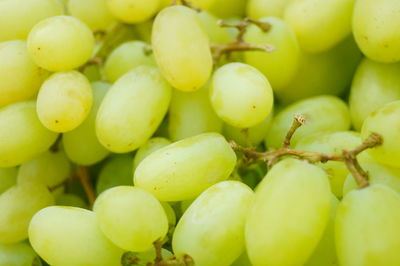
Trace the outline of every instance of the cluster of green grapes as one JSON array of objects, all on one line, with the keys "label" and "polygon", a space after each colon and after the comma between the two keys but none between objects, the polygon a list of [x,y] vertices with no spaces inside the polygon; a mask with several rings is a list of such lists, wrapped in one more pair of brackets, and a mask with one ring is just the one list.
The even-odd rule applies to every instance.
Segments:
[{"label": "cluster of green grapes", "polygon": [[400,0],[47,0],[0,0],[0,266],[110,266],[119,265],[163,266],[167,265],[230,266],[399,266],[400,259]]}]

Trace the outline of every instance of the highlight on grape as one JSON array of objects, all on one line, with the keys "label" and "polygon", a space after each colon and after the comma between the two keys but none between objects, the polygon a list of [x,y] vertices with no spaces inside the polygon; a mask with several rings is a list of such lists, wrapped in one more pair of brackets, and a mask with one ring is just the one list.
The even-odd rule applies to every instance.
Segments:
[{"label": "highlight on grape", "polygon": [[361,266],[400,266],[400,0],[0,0],[0,266]]}]

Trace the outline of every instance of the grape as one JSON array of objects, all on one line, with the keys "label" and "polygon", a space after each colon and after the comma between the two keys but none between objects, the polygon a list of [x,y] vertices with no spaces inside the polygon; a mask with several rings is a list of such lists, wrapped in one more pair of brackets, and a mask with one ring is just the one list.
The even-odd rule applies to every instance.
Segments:
[{"label": "grape", "polygon": [[246,42],[250,43],[263,44],[267,43],[272,45],[276,48],[273,52],[267,53],[264,51],[257,52],[253,51],[245,52],[245,61],[258,69],[266,76],[274,89],[281,89],[288,85],[297,72],[300,62],[300,49],[295,34],[289,25],[281,19],[274,17],[270,17],[261,19],[262,22],[270,23],[271,29],[267,32],[263,32],[257,25],[250,25],[244,36]]},{"label": "grape", "polygon": [[37,255],[33,249],[28,244],[24,242],[20,242],[20,243],[4,245],[5,244],[0,244],[0,266],[32,266],[34,261],[38,259]]},{"label": "grape", "polygon": [[62,140],[65,151],[70,160],[81,165],[90,165],[98,162],[105,158],[109,153],[107,149],[100,143],[96,135],[95,125],[98,109],[102,101],[110,86],[110,84],[103,82],[92,83],[93,93],[93,105],[89,114],[85,121],[76,128],[74,130],[64,133]]},{"label": "grape", "polygon": [[[138,253],[129,252],[128,254],[131,255],[132,253],[134,254],[135,264],[133,265],[144,266],[148,266],[150,262],[151,263],[155,263],[154,262],[156,258],[156,252],[154,248],[153,248],[144,252]],[[169,250],[165,249],[162,248],[161,251],[162,256],[164,260],[167,260],[173,257],[173,255]],[[127,262],[129,263],[132,261],[130,260]],[[124,258],[122,258],[122,261],[124,261]]]},{"label": "grape", "polygon": [[66,194],[61,194],[56,196],[55,199],[55,204],[58,205],[65,206],[69,206],[83,208],[87,208],[87,205],[84,200],[80,197],[74,194],[64,193]]},{"label": "grape", "polygon": [[129,185],[133,185],[132,178],[133,172],[132,167],[132,163],[133,159],[131,155],[127,154],[117,155],[111,158],[104,163],[101,169],[97,180],[96,189],[97,195],[108,189],[116,186]]},{"label": "grape", "polygon": [[349,104],[353,124],[356,129],[360,130],[364,121],[367,117],[370,114],[378,108],[385,104],[396,100],[400,100],[400,64],[385,64],[372,61],[368,59],[364,59],[358,67],[353,79],[350,93]]},{"label": "grape", "polygon": [[32,97],[36,94],[40,87],[40,86],[47,74],[46,72],[35,65],[28,54],[25,41],[20,41],[16,40],[14,41],[9,41],[0,43],[0,87],[2,88],[0,92],[0,107],[16,102],[30,99]]},{"label": "grape", "polygon": [[107,0],[68,0],[67,6],[70,14],[88,25],[93,31],[100,30],[107,30],[112,23],[114,22],[114,18],[108,8],[107,4]]},{"label": "grape", "polygon": [[364,54],[369,58],[375,61],[387,63],[400,61],[400,40],[398,37],[400,33],[400,16],[397,15],[400,11],[400,2],[396,0],[383,0],[379,1],[369,0],[357,0],[355,4],[353,15],[353,32],[358,45]]},{"label": "grape", "polygon": [[204,86],[211,74],[212,66],[212,58],[207,35],[202,26],[195,11],[183,6],[173,6],[164,9],[158,14],[154,22],[152,32],[152,45],[156,61],[160,69],[164,76],[173,87],[183,91],[194,91]]},{"label": "grape", "polygon": [[32,217],[36,212],[45,207],[53,204],[54,200],[53,197],[46,187],[40,184],[30,183],[21,183],[10,188],[2,194],[0,196],[0,208],[2,212],[0,218],[0,243],[6,244],[9,243],[16,243],[28,237],[28,229],[29,223]]},{"label": "grape", "polygon": [[398,251],[400,248],[400,230],[399,226],[400,220],[400,197],[398,193],[383,185],[376,184],[363,189],[355,190],[348,193],[339,205],[335,223],[335,236],[337,252],[340,265],[347,266],[351,266],[396,265],[400,265],[400,255]]},{"label": "grape", "polygon": [[331,205],[331,194],[328,180],[324,171],[317,166],[295,159],[285,159],[274,166],[267,174],[263,181],[258,185],[254,202],[247,219],[246,228],[246,247],[251,263],[256,266],[261,265],[303,265],[310,256],[320,240],[329,221]]},{"label": "grape", "polygon": [[216,17],[212,14],[206,11],[202,11],[198,13],[197,14],[198,18],[202,26],[206,32],[209,38],[211,43],[227,43],[231,41],[233,41],[230,32],[225,28],[219,26],[218,23],[218,18]]},{"label": "grape", "polygon": [[104,72],[108,80],[113,83],[122,76],[131,70],[138,66],[142,65],[155,66],[155,62],[152,55],[149,52],[149,45],[143,42],[139,41],[131,41],[122,44],[115,49],[111,52],[106,61],[104,67]]},{"label": "grape", "polygon": [[266,138],[266,146],[276,148],[280,147],[284,140],[285,136],[293,121],[293,116],[300,114],[304,115],[306,120],[305,124],[297,130],[292,139],[292,144],[296,145],[297,141],[306,136],[314,132],[329,132],[344,131],[350,129],[350,116],[349,111],[345,103],[340,99],[334,96],[324,95],[310,98],[299,101],[282,109],[275,117]]},{"label": "grape", "polygon": [[101,266],[116,265],[120,265],[120,259],[123,251],[115,246],[102,234],[97,223],[96,215],[90,211],[73,207],[64,207],[54,206],[45,208],[35,214],[29,226],[29,239],[35,251],[50,265],[65,266],[72,266],[97,265]]},{"label": "grape", "polygon": [[27,42],[28,51],[34,62],[39,66],[50,71],[69,71],[82,65],[90,58],[94,45],[94,38],[90,29],[82,22],[74,17],[66,16],[56,16],[44,20],[35,25],[29,34]]},{"label": "grape", "polygon": [[169,227],[170,226],[174,226],[176,223],[176,215],[174,210],[169,203],[163,202],[161,202],[161,204],[165,213],[167,217]]},{"label": "grape", "polygon": [[17,168],[13,167],[8,167],[10,168],[0,168],[0,195],[11,187],[15,185],[17,181]]},{"label": "grape", "polygon": [[[176,90],[173,93],[169,110],[169,119],[168,132],[171,139],[175,141],[207,132],[221,132],[222,128],[222,121],[216,114],[210,103],[209,96],[209,87],[206,86],[195,92],[183,92]],[[197,121],[194,124],[193,121]]]},{"label": "grape", "polygon": [[285,9],[284,16],[285,21],[291,26],[296,34],[301,48],[304,52],[315,53],[322,52],[330,49],[348,36],[351,32],[351,23],[354,1],[355,0],[328,0],[324,1],[314,0],[292,0]]},{"label": "grape", "polygon": [[156,198],[149,193],[139,188],[127,186],[118,186],[110,189],[102,193],[96,200],[93,208],[102,231],[114,244],[123,249],[138,252],[142,252],[151,248],[154,241],[161,239],[165,236],[168,230],[168,220],[165,212],[163,208]]},{"label": "grape", "polygon": [[153,152],[157,150],[170,144],[172,142],[165,138],[157,137],[155,138],[149,139],[145,144],[140,147],[136,153],[134,160],[133,168],[136,169],[140,162],[149,155]]},{"label": "grape", "polygon": [[210,91],[210,95],[211,103],[218,116],[227,123],[236,127],[245,128],[253,126],[263,121],[271,112],[273,105],[273,94],[271,86],[265,76],[255,68],[242,63],[230,63],[219,68],[215,73],[212,79]]},{"label": "grape", "polygon": [[252,266],[251,262],[250,261],[246,252],[243,252],[241,256],[239,256],[239,258],[235,260],[235,262],[230,266]]},{"label": "grape", "polygon": [[258,19],[269,16],[280,17],[282,17],[284,13],[286,6],[293,0],[249,0],[247,6],[247,15],[252,18],[257,19]]},{"label": "grape", "polygon": [[9,167],[18,165],[33,158],[39,154],[47,150],[54,142],[57,138],[57,134],[46,129],[40,122],[36,114],[36,107],[34,102],[20,102],[0,109],[0,167]]},{"label": "grape", "polygon": [[150,192],[162,201],[176,201],[192,199],[199,195],[203,190],[220,181],[227,179],[235,166],[236,160],[236,155],[222,136],[216,133],[205,133],[193,137],[187,138],[164,147],[152,153],[143,160],[136,169],[134,176],[134,184],[138,187],[142,188]]},{"label": "grape", "polygon": [[122,77],[112,86],[102,102],[98,111],[96,122],[96,132],[101,144],[112,152],[123,153],[128,152],[136,149],[145,143],[157,129],[167,111],[171,96],[171,89],[162,77],[157,68],[146,66],[140,66],[129,72]]},{"label": "grape", "polygon": [[246,218],[248,211],[253,199],[253,192],[245,185],[236,181],[226,181],[215,184],[202,193],[191,205],[181,218],[174,232],[172,244],[174,252],[178,257],[184,254],[190,255],[194,260],[197,265],[214,265],[227,266],[232,264],[240,255],[244,250],[244,231]]},{"label": "grape", "polygon": [[68,72],[62,72],[56,73],[51,76],[45,81],[40,89],[37,100],[37,110],[38,116],[43,125],[49,129],[56,132],[65,132],[70,131],[76,128],[85,120],[89,113],[92,106],[93,98],[91,85],[85,76],[76,71],[72,71]]},{"label": "grape", "polygon": [[[244,17],[245,9],[247,0],[228,0],[230,1],[222,0],[214,0],[212,5],[208,10],[212,13],[219,17],[223,18],[236,17]],[[201,1],[199,0],[194,0],[197,1]]]},{"label": "grape", "polygon": [[145,21],[153,16],[157,11],[161,0],[145,0],[147,1],[139,0],[106,0],[109,9],[114,16],[118,19],[125,23],[137,23]]},{"label": "grape", "polygon": [[28,34],[34,25],[43,19],[54,16],[61,15],[63,12],[63,6],[56,0],[2,0],[0,3],[0,42],[9,40],[22,39],[22,40],[27,38]]},{"label": "grape", "polygon": [[368,138],[371,133],[379,133],[383,138],[383,144],[375,148],[367,150],[378,163],[395,167],[400,167],[400,141],[399,137],[400,131],[400,101],[393,101],[393,102],[386,104],[370,114],[364,122],[362,128],[361,133],[362,139]]},{"label": "grape", "polygon": [[185,213],[188,208],[189,208],[192,203],[193,203],[194,199],[190,200],[185,200],[180,202],[180,207],[181,213]]}]

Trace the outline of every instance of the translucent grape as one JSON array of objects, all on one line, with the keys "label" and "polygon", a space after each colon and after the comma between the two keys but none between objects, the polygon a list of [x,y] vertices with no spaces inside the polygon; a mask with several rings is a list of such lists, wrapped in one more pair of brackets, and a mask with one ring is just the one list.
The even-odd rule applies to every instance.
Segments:
[{"label": "translucent grape", "polygon": [[125,23],[137,23],[145,21],[151,18],[157,11],[161,0],[145,0],[147,1],[139,0],[106,0],[109,9],[114,16],[118,19]]},{"label": "translucent grape", "polygon": [[170,144],[171,144],[171,141],[165,138],[157,137],[156,138],[152,138],[150,139],[143,145],[139,148],[135,155],[133,167],[135,170],[137,166],[138,166],[140,162],[153,152],[157,150]]},{"label": "translucent grape", "polygon": [[134,176],[134,184],[150,192],[162,201],[177,201],[189,199],[193,199],[208,187],[220,181],[226,180],[234,168],[236,161],[236,155],[223,137],[216,133],[205,133],[193,137],[187,138],[169,145],[154,152],[145,158],[136,169]]},{"label": "translucent grape", "polygon": [[38,260],[37,255],[30,245],[24,242],[13,244],[0,244],[0,266],[32,266],[34,261]]},{"label": "translucent grape", "polygon": [[170,226],[175,226],[176,222],[176,215],[174,210],[169,203],[165,202],[161,202],[161,204],[167,217],[169,227]]},{"label": "translucent grape", "polygon": [[78,127],[87,117],[91,109],[93,101],[92,89],[90,84],[86,77],[77,71],[72,71],[68,72],[62,72],[56,73],[51,76],[45,81],[40,89],[37,100],[37,110],[38,116],[43,125],[49,129],[56,132],[65,132],[70,131]]},{"label": "translucent grape", "polygon": [[249,0],[247,6],[247,13],[249,17],[253,18],[258,19],[269,16],[279,17],[283,17],[284,11],[286,7],[292,0]]},{"label": "translucent grape", "polygon": [[85,201],[80,197],[74,194],[66,193],[65,194],[61,194],[56,196],[55,199],[55,203],[56,205],[65,206],[69,206],[81,208],[88,208],[88,207]]},{"label": "translucent grape", "polygon": [[13,167],[8,167],[10,168],[0,168],[0,195],[11,187],[15,185],[17,180],[17,168]]},{"label": "translucent grape", "polygon": [[230,33],[227,29],[228,28],[220,27],[218,24],[218,18],[212,14],[206,11],[202,11],[198,13],[197,14],[200,22],[207,34],[209,38],[211,43],[227,43],[233,40]]},{"label": "translucent grape", "polygon": [[232,0],[228,1],[224,0],[214,0],[214,2],[210,8],[208,8],[209,11],[219,17],[223,18],[240,17],[244,17],[245,15],[245,9],[247,0]]},{"label": "translucent grape", "polygon": [[82,22],[74,17],[66,16],[56,16],[44,20],[35,25],[29,34],[27,44],[29,53],[35,63],[39,66],[50,71],[68,71],[83,65],[91,56],[94,45],[94,38],[90,29]]}]

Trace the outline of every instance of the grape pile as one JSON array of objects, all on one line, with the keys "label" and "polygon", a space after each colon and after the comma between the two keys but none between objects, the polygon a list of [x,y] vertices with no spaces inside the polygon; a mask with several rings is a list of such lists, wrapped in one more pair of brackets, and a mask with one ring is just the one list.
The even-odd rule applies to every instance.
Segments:
[{"label": "grape pile", "polygon": [[302,266],[400,266],[400,0],[0,0],[0,266]]}]

